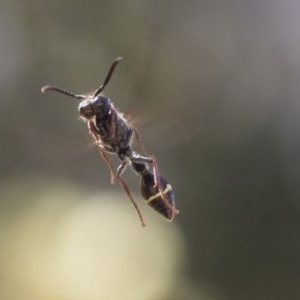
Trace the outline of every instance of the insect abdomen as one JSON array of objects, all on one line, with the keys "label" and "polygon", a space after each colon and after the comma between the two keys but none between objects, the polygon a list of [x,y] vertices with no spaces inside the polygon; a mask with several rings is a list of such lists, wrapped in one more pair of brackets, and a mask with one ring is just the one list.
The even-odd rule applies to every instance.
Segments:
[{"label": "insect abdomen", "polygon": [[164,199],[162,198],[159,190],[157,186],[155,186],[154,178],[153,173],[149,172],[142,176],[141,183],[141,193],[146,203],[150,205],[152,208],[163,216],[168,220],[172,221],[174,217],[175,198],[174,193],[171,186],[166,179],[160,176],[160,181],[163,188]]}]

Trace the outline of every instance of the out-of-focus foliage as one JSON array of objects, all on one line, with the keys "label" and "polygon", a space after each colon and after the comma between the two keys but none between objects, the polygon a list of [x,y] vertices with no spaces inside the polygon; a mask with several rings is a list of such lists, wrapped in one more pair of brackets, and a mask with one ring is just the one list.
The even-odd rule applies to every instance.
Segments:
[{"label": "out-of-focus foliage", "polygon": [[[13,0],[0,2],[0,85],[1,89],[0,112],[1,144],[0,148],[1,218],[1,286],[3,298],[10,300],[28,291],[28,298],[59,299],[77,299],[70,286],[78,288],[78,299],[115,299],[107,292],[113,286],[124,291],[124,297],[145,299],[182,299],[300,299],[300,211],[299,198],[300,65],[299,61],[300,45],[300,4],[296,1],[186,1],[28,1]],[[40,95],[40,87],[49,83],[57,84],[77,93],[85,93],[95,88],[101,83],[112,60],[119,55],[124,57],[105,92],[121,110],[129,112],[139,128],[147,149],[157,157],[160,172],[171,182],[176,193],[177,205],[181,212],[173,224],[164,223],[155,213],[141,205],[149,222],[146,230],[140,228],[138,220],[123,194],[124,207],[107,192],[120,188],[109,185],[109,175],[82,122],[78,122],[75,100],[54,94]],[[139,199],[138,178],[127,171],[125,177]],[[170,255],[164,263],[156,260],[155,251]],[[150,293],[144,285],[149,283],[154,292]],[[112,269],[108,266],[114,257],[116,261]],[[105,265],[105,270],[98,270],[99,265]],[[135,290],[131,281],[137,279]],[[157,255],[164,262],[164,255]]]}]

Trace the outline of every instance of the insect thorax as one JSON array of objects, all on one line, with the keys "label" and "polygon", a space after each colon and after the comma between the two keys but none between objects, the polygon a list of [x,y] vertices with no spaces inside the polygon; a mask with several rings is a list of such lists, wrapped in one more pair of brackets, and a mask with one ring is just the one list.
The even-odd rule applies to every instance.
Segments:
[{"label": "insect thorax", "polygon": [[132,127],[123,116],[122,114],[115,110],[111,104],[111,109],[105,114],[100,114],[96,115],[95,120],[95,125],[97,129],[99,137],[104,147],[111,152],[118,152],[121,150],[129,148],[133,130]]}]

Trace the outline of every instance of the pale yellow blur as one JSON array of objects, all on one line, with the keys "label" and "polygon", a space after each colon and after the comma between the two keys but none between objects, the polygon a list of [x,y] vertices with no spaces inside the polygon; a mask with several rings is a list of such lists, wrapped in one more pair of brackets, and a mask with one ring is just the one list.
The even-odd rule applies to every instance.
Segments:
[{"label": "pale yellow blur", "polygon": [[0,216],[1,269],[0,299],[20,299],[24,300],[47,299],[131,299],[163,299],[174,291],[175,287],[180,283],[180,272],[183,255],[183,239],[175,223],[171,224],[166,222],[146,205],[139,202],[147,223],[147,228],[142,228],[135,211],[124,194],[120,193],[93,194],[81,191],[75,186],[51,185],[40,187],[34,181],[23,185],[10,183],[2,187],[1,197],[2,201]]}]

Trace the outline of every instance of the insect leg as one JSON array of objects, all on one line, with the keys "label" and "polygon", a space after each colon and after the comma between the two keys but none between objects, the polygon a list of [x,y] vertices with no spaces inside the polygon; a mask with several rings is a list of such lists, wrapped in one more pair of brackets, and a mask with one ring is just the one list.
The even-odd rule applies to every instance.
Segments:
[{"label": "insect leg", "polygon": [[116,179],[122,187],[125,192],[129,198],[133,205],[140,219],[142,226],[145,227],[146,225],[144,221],[143,217],[140,210],[133,197],[131,191],[124,180],[122,179],[121,175],[124,171],[126,168],[128,164],[126,161],[122,162],[122,163],[118,168],[116,175],[114,173],[112,170],[112,167],[109,159],[105,151],[100,148],[99,149],[102,157],[109,167],[112,173],[113,177],[113,183]]},{"label": "insect leg", "polygon": [[152,165],[154,178],[154,181],[158,188],[161,196],[164,202],[167,206],[170,209],[175,213],[173,214],[178,214],[179,212],[179,210],[175,208],[175,207],[171,205],[166,197],[166,194],[163,188],[163,186],[160,179],[161,177],[159,174],[158,169],[155,158],[153,157],[152,156],[153,161]]},{"label": "insect leg", "polygon": [[110,171],[111,179],[110,178],[111,184],[112,184],[116,183],[115,182],[116,177],[115,172],[114,170],[111,162],[110,159],[104,150],[102,150],[99,146],[99,150],[103,160],[104,160],[108,167]]},{"label": "insect leg", "polygon": [[[115,181],[115,176],[116,178],[115,172],[112,165],[110,160],[108,156],[106,154],[104,150],[102,150],[99,146],[99,150],[103,159],[106,163],[110,171],[111,183],[113,184]],[[93,121],[94,120],[89,120],[88,123],[88,127],[90,132],[93,136],[97,144],[99,144],[100,140],[98,134],[97,129]]]},{"label": "insect leg", "polygon": [[[109,158],[104,150],[99,147],[98,147],[101,155],[103,159],[106,163],[109,168],[111,175],[111,181],[113,184],[116,178],[120,184],[127,195],[131,201],[138,215],[142,225],[144,228],[146,225],[142,215],[135,201],[129,188],[126,183],[120,176],[121,174],[125,169],[127,165],[122,163],[118,169],[119,171],[119,176],[118,174],[116,175],[113,169],[113,167]],[[93,121],[94,120],[89,120],[88,123],[88,127],[96,142],[99,143],[100,141],[97,131],[97,129]]]},{"label": "insect leg", "polygon": [[140,210],[138,206],[133,198],[132,194],[129,188],[126,183],[121,177],[117,177],[117,179],[121,185],[123,189],[126,193],[131,201],[140,219],[141,223],[141,224],[144,228],[146,225],[144,221],[143,217]]},{"label": "insect leg", "polygon": [[[167,194],[166,189],[162,183],[161,184],[161,178],[162,178],[159,174],[157,165],[156,160],[154,156],[146,157],[133,153],[131,157],[130,158],[131,162],[136,163],[142,163],[151,164],[153,169],[154,185],[154,187],[157,187],[159,193],[161,198],[166,206],[176,214],[180,213],[179,212],[170,202],[167,198]],[[162,181],[166,181],[163,177]],[[142,176],[144,174],[140,173],[141,177]],[[145,175],[147,174],[146,172]]]},{"label": "insect leg", "polygon": [[138,130],[136,129],[138,128],[133,127],[134,134],[135,138],[141,149],[144,154],[144,155],[149,156],[149,154],[147,152],[145,147],[142,142],[141,136]]},{"label": "insect leg", "polygon": [[163,186],[160,181],[160,177],[158,171],[158,169],[155,157],[151,155],[149,155],[145,147],[142,142],[141,136],[137,128],[133,127],[134,134],[137,142],[139,144],[142,151],[146,156],[147,157],[142,157],[135,154],[133,154],[133,158],[135,162],[142,162],[151,164],[153,169],[154,180],[155,184],[158,188],[162,198],[168,208],[172,209],[173,212],[177,214],[180,212],[170,204],[165,195],[163,191]]},{"label": "insect leg", "polygon": [[119,166],[117,169],[116,176],[116,177],[120,177],[123,173],[127,167],[128,165],[128,163],[125,159]]}]

